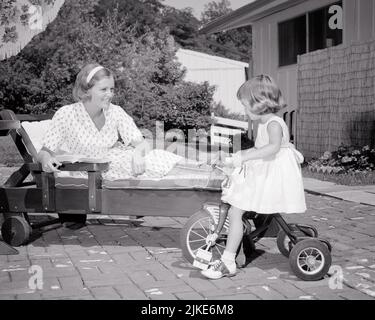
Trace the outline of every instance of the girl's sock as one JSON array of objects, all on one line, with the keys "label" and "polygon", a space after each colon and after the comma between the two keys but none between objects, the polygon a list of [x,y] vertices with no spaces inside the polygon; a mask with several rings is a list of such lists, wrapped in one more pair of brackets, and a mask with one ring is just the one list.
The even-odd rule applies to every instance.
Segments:
[{"label": "girl's sock", "polygon": [[223,252],[223,256],[222,254],[221,259],[224,263],[230,272],[232,273],[236,271],[236,266],[235,259],[236,253],[234,253],[230,252],[226,250]]}]

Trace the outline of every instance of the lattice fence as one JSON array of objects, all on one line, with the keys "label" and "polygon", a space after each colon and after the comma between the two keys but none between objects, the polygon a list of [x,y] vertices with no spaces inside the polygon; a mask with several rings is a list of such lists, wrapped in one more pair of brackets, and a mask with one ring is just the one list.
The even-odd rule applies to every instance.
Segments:
[{"label": "lattice fence", "polygon": [[308,159],[320,156],[326,151],[334,151],[340,144],[361,146],[368,145],[375,147],[375,41],[371,41],[346,47],[334,47],[306,54],[299,57],[298,64],[298,99],[299,111],[297,125],[297,146]]}]

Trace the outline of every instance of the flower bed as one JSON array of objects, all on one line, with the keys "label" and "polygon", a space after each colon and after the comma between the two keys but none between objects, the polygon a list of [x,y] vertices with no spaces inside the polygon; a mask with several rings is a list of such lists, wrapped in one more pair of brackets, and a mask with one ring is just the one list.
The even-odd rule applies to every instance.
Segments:
[{"label": "flower bed", "polygon": [[304,176],[334,182],[339,184],[352,185],[358,185],[375,184],[375,150],[366,145],[365,147],[345,146],[340,146],[337,151],[330,152],[328,151],[324,153],[322,157],[309,161],[303,170]]},{"label": "flower bed", "polygon": [[374,171],[375,167],[375,150],[366,145],[361,148],[350,146],[340,146],[337,151],[332,152],[326,151],[323,156],[318,159],[311,160],[308,164],[308,169],[314,172],[329,173],[365,173],[369,172]]}]

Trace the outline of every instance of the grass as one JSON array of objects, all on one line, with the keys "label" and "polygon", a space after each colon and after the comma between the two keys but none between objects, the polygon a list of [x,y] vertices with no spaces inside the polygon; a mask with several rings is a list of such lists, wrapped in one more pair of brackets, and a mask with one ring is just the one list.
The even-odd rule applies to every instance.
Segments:
[{"label": "grass", "polygon": [[0,137],[0,165],[4,166],[18,166],[23,163],[23,160],[18,151],[12,139],[8,136],[4,137]]},{"label": "grass", "polygon": [[307,167],[302,167],[302,173],[303,177],[317,179],[322,181],[326,181],[333,182],[340,185],[356,186],[367,185],[375,185],[375,172],[363,173],[337,174],[321,173],[313,172],[307,169]]}]

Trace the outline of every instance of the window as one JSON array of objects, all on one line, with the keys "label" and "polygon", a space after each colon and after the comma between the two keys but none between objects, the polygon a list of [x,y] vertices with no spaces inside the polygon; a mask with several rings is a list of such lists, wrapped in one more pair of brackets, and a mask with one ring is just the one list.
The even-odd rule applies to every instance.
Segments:
[{"label": "window", "polygon": [[333,5],[338,5],[342,7],[342,1],[339,1],[328,6],[309,12],[304,15],[279,23],[278,27],[279,45],[279,67],[297,63],[297,56],[304,53],[326,48],[331,46],[335,46],[342,43],[343,35],[343,29],[333,29],[329,28],[329,20],[331,16],[328,9]]},{"label": "window", "polygon": [[338,29],[333,30],[329,27],[328,22],[331,16],[328,11],[330,7],[326,7],[321,9],[308,13],[309,29],[309,52],[329,47],[338,45],[342,43],[342,30]]},{"label": "window", "polygon": [[280,66],[288,65],[297,63],[297,55],[301,54],[306,53],[306,15],[299,17],[279,24],[279,62]]}]

